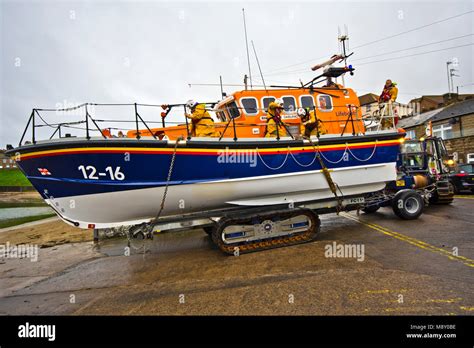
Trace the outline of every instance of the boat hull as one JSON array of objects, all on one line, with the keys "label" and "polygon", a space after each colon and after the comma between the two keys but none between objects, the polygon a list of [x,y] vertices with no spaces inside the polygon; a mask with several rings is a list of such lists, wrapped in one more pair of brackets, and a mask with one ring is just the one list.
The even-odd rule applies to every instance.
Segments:
[{"label": "boat hull", "polygon": [[[301,142],[256,142],[217,143],[189,142],[181,146],[175,151],[173,145],[165,142],[150,142],[110,141],[99,146],[91,142],[59,143],[10,150],[9,155],[17,154],[18,164],[41,195],[65,221],[81,228],[103,228],[142,223],[155,217],[160,207],[166,185],[169,189],[161,216],[167,216],[239,206],[265,206],[322,200],[334,197],[316,155],[320,154],[325,166],[330,170],[332,179],[338,185],[338,196],[351,196],[382,190],[386,182],[396,179],[396,161],[399,148],[399,133],[376,137],[359,137],[327,139],[316,146]],[[173,169],[168,182],[169,167],[175,157]]]}]

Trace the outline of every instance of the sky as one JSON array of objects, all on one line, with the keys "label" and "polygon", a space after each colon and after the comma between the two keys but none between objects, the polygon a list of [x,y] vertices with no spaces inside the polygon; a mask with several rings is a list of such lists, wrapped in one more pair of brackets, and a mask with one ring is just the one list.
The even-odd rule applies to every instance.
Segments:
[{"label": "sky", "polygon": [[[454,86],[461,86],[461,93],[474,93],[473,72],[474,39],[473,34],[474,12],[474,1],[302,1],[256,1],[252,2],[218,1],[39,1],[0,1],[0,148],[18,143],[32,109],[66,107],[85,102],[108,103],[182,103],[188,100],[213,101],[220,99],[220,88],[216,86],[198,86],[193,84],[218,83],[221,75],[225,84],[241,84],[248,70],[241,8],[245,8],[253,83],[262,84],[250,41],[254,42],[266,84],[297,84],[300,79],[305,82],[316,76],[309,68],[338,52],[338,27],[344,34],[346,26],[349,37],[349,52],[355,52],[348,60],[356,70],[354,76],[346,76],[345,84],[361,95],[370,92],[379,94],[387,77],[398,83],[400,103],[425,94],[444,94],[448,89],[446,62],[455,59],[458,63]],[[133,119],[133,108],[97,108],[90,112],[97,118]],[[70,113],[45,114],[46,122],[78,119]],[[160,120],[159,109],[139,110],[146,120]],[[53,130],[42,127],[41,135],[49,137]],[[225,86],[224,90],[229,93],[240,87]]]}]

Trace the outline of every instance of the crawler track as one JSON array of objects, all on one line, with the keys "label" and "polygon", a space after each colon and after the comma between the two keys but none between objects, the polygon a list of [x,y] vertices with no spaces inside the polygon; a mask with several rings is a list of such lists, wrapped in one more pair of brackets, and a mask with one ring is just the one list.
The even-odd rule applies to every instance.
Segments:
[{"label": "crawler track", "polygon": [[257,215],[251,215],[229,216],[222,218],[212,231],[211,236],[214,243],[225,253],[234,255],[270,249],[298,244],[314,240],[320,229],[320,221],[318,215],[309,209],[296,209],[274,211]]}]

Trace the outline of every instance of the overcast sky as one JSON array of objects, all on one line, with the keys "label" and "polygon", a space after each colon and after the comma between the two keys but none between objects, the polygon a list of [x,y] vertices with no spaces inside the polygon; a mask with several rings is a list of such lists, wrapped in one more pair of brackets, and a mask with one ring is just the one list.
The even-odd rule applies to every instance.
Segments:
[{"label": "overcast sky", "polygon": [[[355,75],[346,77],[346,85],[361,95],[371,91],[379,94],[385,80],[389,78],[397,82],[400,90],[399,101],[404,102],[423,94],[447,93],[446,61],[457,57],[460,78],[455,78],[455,85],[469,85],[460,89],[464,93],[473,93],[473,45],[393,60],[388,59],[473,43],[473,13],[468,14],[401,35],[366,45],[374,41],[473,10],[473,1],[408,2],[392,1],[367,2],[271,1],[253,2],[195,1],[189,2],[161,1],[123,2],[101,1],[0,1],[1,60],[0,65],[0,149],[8,143],[17,144],[32,107],[53,107],[85,102],[110,102],[173,103],[184,102],[190,98],[203,101],[217,100],[220,96],[219,87],[189,87],[188,83],[218,83],[221,74],[225,83],[241,83],[247,70],[247,64],[242,19],[242,7],[246,10],[249,39],[254,41],[267,84],[276,83],[297,83],[300,78],[305,82],[314,76],[309,67],[338,52],[338,27],[348,26],[351,47],[356,52],[349,61],[356,69]],[[253,53],[251,59],[254,83],[260,83]],[[159,118],[157,111],[146,115],[146,119]],[[232,92],[235,87],[225,87],[225,91]],[[415,49],[405,50],[420,45],[425,45]]]}]

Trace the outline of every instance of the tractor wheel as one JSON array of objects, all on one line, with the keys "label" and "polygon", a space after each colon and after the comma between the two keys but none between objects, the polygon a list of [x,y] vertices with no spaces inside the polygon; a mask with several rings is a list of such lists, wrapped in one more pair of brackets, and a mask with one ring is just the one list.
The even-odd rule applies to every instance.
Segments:
[{"label": "tractor wheel", "polygon": [[392,208],[395,214],[402,219],[407,220],[413,220],[418,218],[422,213],[424,207],[424,203],[423,199],[420,194],[415,191],[411,190],[402,190],[397,193],[392,200]]}]

